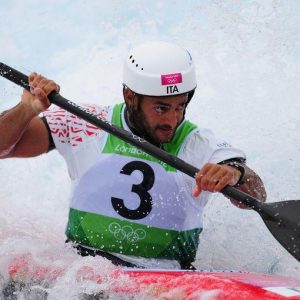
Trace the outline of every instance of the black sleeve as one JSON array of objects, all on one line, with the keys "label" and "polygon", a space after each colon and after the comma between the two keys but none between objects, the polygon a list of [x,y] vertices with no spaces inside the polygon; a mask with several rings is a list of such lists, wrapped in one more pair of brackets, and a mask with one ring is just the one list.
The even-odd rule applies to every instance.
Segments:
[{"label": "black sleeve", "polygon": [[49,147],[47,152],[51,151],[51,150],[55,149],[55,145],[52,137],[50,128],[48,123],[46,117],[41,117],[41,119],[44,123],[47,129],[49,138]]},{"label": "black sleeve", "polygon": [[245,158],[237,157],[235,158],[233,158],[219,162],[221,165],[225,164],[229,166],[233,167],[237,169],[241,172],[241,176],[240,176],[239,180],[235,186],[236,187],[241,185],[245,183],[244,176],[245,178],[245,166],[246,160]]},{"label": "black sleeve", "polygon": [[246,163],[246,159],[241,157],[235,157],[237,158],[233,158],[222,161],[217,164],[225,164],[234,162],[244,164]]}]

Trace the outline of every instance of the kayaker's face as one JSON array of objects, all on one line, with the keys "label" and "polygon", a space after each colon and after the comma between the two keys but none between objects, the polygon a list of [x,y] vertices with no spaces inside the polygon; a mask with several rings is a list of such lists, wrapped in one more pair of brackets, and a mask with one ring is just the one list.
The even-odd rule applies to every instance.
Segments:
[{"label": "kayaker's face", "polygon": [[181,96],[163,97],[150,97],[146,96],[144,97],[140,107],[140,121],[143,125],[144,129],[150,137],[155,141],[162,144],[165,143],[170,142],[175,133],[176,129],[183,119],[187,100],[187,97],[180,95]]},{"label": "kayaker's face", "polygon": [[161,97],[157,97],[143,96],[142,102],[141,102],[139,107],[138,114],[134,120],[139,122],[139,127],[154,141],[158,143],[165,143],[170,142],[178,126],[183,120],[187,101],[188,99],[187,95],[177,95],[179,96]]}]

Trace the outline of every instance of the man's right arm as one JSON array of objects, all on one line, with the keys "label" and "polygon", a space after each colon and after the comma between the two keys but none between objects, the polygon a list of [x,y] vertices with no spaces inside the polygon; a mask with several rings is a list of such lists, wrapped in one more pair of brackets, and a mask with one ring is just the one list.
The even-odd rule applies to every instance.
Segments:
[{"label": "man's right arm", "polygon": [[43,121],[28,111],[21,101],[17,106],[1,114],[0,119],[0,158],[17,157],[33,157],[41,154],[47,152],[49,145],[49,136],[48,131]]},{"label": "man's right arm", "polygon": [[21,101],[18,105],[11,109],[2,113],[0,116],[0,158],[17,157],[32,157],[37,156],[48,151],[49,145],[49,133],[45,123],[37,115],[49,107],[50,103],[47,97],[51,91],[55,90],[58,91],[59,87],[56,83],[41,76],[35,73],[32,73],[29,78],[29,83],[31,87],[31,93],[25,90],[24,90]]}]

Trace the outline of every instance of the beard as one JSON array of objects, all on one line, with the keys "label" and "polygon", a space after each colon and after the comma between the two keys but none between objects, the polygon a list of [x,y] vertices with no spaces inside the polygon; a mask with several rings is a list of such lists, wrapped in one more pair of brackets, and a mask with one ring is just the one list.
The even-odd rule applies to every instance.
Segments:
[{"label": "beard", "polygon": [[[151,126],[145,115],[141,110],[142,109],[136,109],[138,110],[133,110],[129,115],[129,119],[132,124],[137,135],[138,135],[149,142],[155,145],[160,146],[164,143],[167,143],[171,141],[175,133],[177,128],[180,124],[181,122],[177,124],[177,126],[173,129],[170,125],[166,124],[160,124],[155,126]],[[166,139],[162,139],[156,134],[157,130],[160,130],[169,131],[169,137]]]}]

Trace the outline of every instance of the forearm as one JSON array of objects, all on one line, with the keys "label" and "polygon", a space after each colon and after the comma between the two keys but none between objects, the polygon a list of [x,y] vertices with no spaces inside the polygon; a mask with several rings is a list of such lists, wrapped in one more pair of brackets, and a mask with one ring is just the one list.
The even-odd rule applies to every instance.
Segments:
[{"label": "forearm", "polygon": [[21,101],[17,106],[0,114],[0,158],[6,157],[14,148],[22,137],[26,129],[30,122],[37,114],[28,106]]}]

